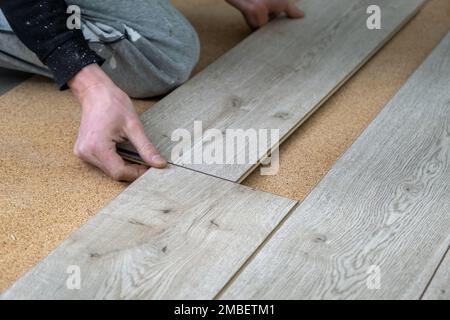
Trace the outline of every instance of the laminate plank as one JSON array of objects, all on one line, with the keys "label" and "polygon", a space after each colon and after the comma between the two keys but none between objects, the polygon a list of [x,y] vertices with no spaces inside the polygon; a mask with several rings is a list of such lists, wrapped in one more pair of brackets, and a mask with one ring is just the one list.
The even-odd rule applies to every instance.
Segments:
[{"label": "laminate plank", "polygon": [[[4,293],[1,299],[212,299],[231,277],[297,203],[293,201],[189,170],[171,166],[164,170],[151,170],[128,188],[112,202]],[[66,272],[70,266],[78,266],[81,273],[81,290],[69,290],[66,283],[70,276]]]},{"label": "laminate plank", "polygon": [[415,299],[420,298],[450,244],[450,89],[450,38],[449,34],[348,151],[343,156],[301,205],[295,210],[272,238],[220,296],[225,299]]},{"label": "laminate plank", "polygon": [[[213,128],[223,131],[227,129],[280,129],[280,141],[271,141],[259,151],[262,158],[285,139],[299,126],[417,12],[424,1],[420,0],[335,0],[305,0],[300,2],[307,15],[304,20],[277,19],[253,34],[198,75],[166,97],[141,116],[147,134],[166,157],[174,163],[202,172],[229,180],[240,182],[257,167],[258,163],[236,164],[191,164],[184,160],[182,155],[171,159],[171,149],[178,143],[171,141],[172,132],[180,128],[186,129],[193,135],[195,121],[202,121],[204,131]],[[366,25],[368,6],[375,3],[380,7],[382,12],[382,30],[369,30]],[[132,145],[128,144],[119,147],[123,156],[129,159],[140,161]],[[200,144],[207,148],[208,142],[199,137],[193,140],[191,151]],[[248,140],[244,147],[237,151],[236,157],[249,151]]]},{"label": "laminate plank", "polygon": [[431,282],[429,286],[425,292],[423,298],[425,300],[450,300],[450,251],[448,251],[438,269]]}]

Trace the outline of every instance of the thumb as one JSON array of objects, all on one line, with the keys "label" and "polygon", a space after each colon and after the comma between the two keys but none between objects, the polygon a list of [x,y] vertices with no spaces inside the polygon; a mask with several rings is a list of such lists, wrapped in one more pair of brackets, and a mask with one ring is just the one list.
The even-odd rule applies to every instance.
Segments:
[{"label": "thumb", "polygon": [[303,18],[305,15],[304,11],[298,8],[295,4],[291,3],[289,3],[288,6],[285,11],[287,16],[290,18],[296,19],[299,18]]},{"label": "thumb", "polygon": [[167,161],[150,141],[147,137],[143,128],[142,125],[137,126],[133,126],[134,130],[130,132],[127,132],[127,136],[130,141],[135,147],[137,151],[143,160],[149,165],[153,167],[159,168],[163,168],[167,165]]}]

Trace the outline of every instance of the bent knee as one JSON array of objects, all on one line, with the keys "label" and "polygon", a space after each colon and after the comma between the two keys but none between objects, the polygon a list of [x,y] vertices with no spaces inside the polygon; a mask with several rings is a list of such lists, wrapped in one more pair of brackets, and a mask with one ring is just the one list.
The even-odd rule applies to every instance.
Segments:
[{"label": "bent knee", "polygon": [[67,0],[72,3],[77,2],[90,13],[90,24],[85,24],[89,29],[100,41],[90,41],[92,47],[101,46],[96,51],[108,61],[102,67],[120,87],[131,96],[141,98],[164,94],[172,90],[187,80],[198,61],[200,52],[200,45],[196,31],[183,15],[168,1],[164,0],[152,1],[144,0],[134,1],[131,7],[127,1],[113,0],[107,5],[102,2],[83,0]]},{"label": "bent knee", "polygon": [[[154,62],[160,62],[160,64],[155,66],[164,74],[165,84],[168,91],[180,85],[188,80],[194,68],[198,62],[200,53],[200,43],[196,32],[190,24],[187,22],[182,27],[174,29],[171,41],[166,41],[164,48],[160,48],[165,57],[160,59],[156,58]],[[147,57],[151,60],[152,60],[152,57]]]},{"label": "bent knee", "polygon": [[[192,72],[198,61],[200,52],[200,46],[197,34],[190,24],[185,24],[184,26],[175,29],[171,38],[163,41],[156,41],[152,39],[143,38],[133,41],[124,41],[116,44],[112,51],[113,53],[105,65],[105,71],[111,75],[116,84],[130,96],[136,98],[144,98],[156,96],[168,93],[188,80]],[[128,30],[128,34],[135,30]],[[132,36],[136,37],[136,33]]]}]

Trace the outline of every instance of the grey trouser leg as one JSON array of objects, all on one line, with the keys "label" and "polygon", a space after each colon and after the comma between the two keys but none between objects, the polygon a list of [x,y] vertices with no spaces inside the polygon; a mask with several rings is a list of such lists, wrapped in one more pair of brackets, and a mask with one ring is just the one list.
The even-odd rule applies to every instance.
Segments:
[{"label": "grey trouser leg", "polygon": [[[67,0],[68,5],[78,5],[81,9],[81,14],[84,36],[89,41],[91,48],[106,60],[102,68],[112,79],[116,84],[132,97],[138,98],[149,97],[166,93],[178,86],[187,80],[199,57],[199,41],[196,33],[187,20],[172,6],[168,0],[135,0],[131,1],[117,0]],[[26,48],[8,27],[0,24],[0,67],[24,71],[51,77],[50,72],[37,58],[30,50]]]}]

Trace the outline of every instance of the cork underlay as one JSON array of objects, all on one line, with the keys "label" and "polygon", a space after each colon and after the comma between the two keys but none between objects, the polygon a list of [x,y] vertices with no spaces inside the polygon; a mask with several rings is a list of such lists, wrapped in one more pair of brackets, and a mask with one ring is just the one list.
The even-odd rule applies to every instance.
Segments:
[{"label": "cork underlay", "polygon": [[[0,291],[4,290],[23,273],[44,257],[62,241],[124,189],[126,184],[113,182],[96,169],[78,160],[72,153],[80,115],[79,107],[69,92],[59,92],[51,81],[37,76],[0,97],[0,132],[3,138],[0,147],[0,247]],[[281,146],[281,169],[278,175],[261,177],[256,170],[243,184],[262,190],[300,200],[304,198],[366,127],[450,29],[450,0],[431,0],[417,16],[317,112]],[[202,69],[250,33],[240,14],[223,1],[199,0],[176,0],[175,3],[194,25],[199,33],[202,43],[202,57],[196,72]],[[141,112],[149,108],[155,101],[141,101],[135,103],[137,109]]]}]

